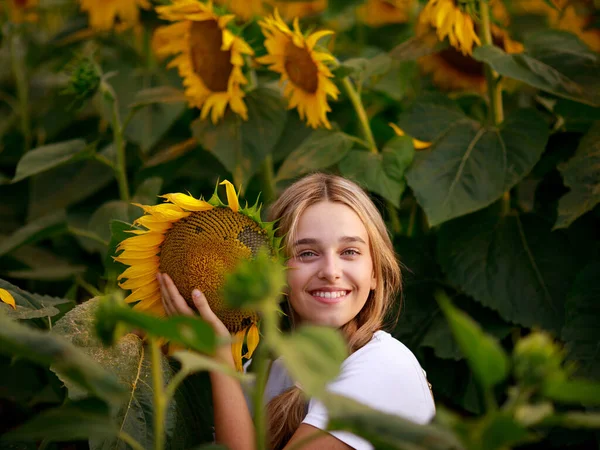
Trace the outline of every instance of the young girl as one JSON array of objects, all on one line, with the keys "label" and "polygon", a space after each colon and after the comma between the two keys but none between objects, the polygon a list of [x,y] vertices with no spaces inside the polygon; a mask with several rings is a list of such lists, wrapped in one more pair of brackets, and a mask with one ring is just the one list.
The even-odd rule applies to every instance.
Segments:
[{"label": "young girl", "polygon": [[[436,411],[423,370],[410,350],[382,329],[384,318],[401,287],[401,275],[391,242],[380,214],[365,192],[353,182],[337,176],[318,173],[304,177],[286,189],[270,209],[269,220],[277,220],[279,233],[283,234],[288,267],[287,297],[293,325],[305,323],[339,328],[347,340],[351,355],[342,363],[340,376],[328,385],[328,391],[349,397],[386,413],[398,415],[418,423],[428,423]],[[269,421],[269,435],[272,450],[286,448],[327,426],[327,411],[321,402],[313,399],[307,402],[278,359],[272,364],[265,392]],[[254,428],[240,383],[225,374],[210,373],[212,383],[216,440],[233,450],[254,448]],[[372,449],[368,442],[349,432],[328,432],[304,446],[306,450],[329,449]],[[164,307],[168,314],[195,314],[182,297],[167,274],[158,275]],[[198,312],[222,336],[228,336],[227,329],[211,310],[203,294],[196,290],[191,294]],[[229,345],[218,350],[218,358],[234,367]]]}]

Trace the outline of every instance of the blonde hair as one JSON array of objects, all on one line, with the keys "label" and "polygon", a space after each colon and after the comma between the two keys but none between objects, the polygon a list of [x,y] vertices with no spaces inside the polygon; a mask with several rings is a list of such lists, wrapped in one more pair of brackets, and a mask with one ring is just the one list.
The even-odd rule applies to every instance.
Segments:
[{"label": "blonde hair", "polygon": [[[386,315],[396,297],[401,291],[401,272],[390,238],[381,215],[367,194],[356,184],[342,177],[321,173],[316,173],[304,177],[287,188],[269,209],[268,220],[278,220],[278,235],[283,236],[286,252],[290,249],[296,233],[300,217],[309,206],[324,201],[340,203],[350,207],[359,217],[367,230],[377,287],[371,292],[367,301],[361,311],[349,322],[341,327],[351,353],[359,349],[370,341],[374,332],[382,328]],[[275,450],[284,447],[300,424],[307,412],[307,402],[299,388],[293,387],[272,399],[268,405],[270,449]]]}]

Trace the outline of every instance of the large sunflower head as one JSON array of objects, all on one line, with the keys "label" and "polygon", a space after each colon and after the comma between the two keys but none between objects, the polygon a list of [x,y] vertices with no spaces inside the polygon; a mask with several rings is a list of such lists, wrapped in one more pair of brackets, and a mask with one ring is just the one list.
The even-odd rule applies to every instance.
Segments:
[{"label": "large sunflower head", "polygon": [[331,110],[327,100],[327,96],[337,99],[339,91],[332,80],[333,75],[324,62],[334,60],[333,56],[326,52],[315,49],[315,44],[321,38],[334,32],[326,30],[315,32],[306,37],[301,33],[297,17],[291,30],[283,20],[276,9],[274,15],[266,18],[259,23],[266,38],[265,44],[268,54],[256,60],[261,63],[269,65],[269,69],[282,75],[280,81],[285,84],[285,96],[289,99],[288,108],[297,108],[301,118],[306,120],[309,126],[316,128],[322,125],[327,128],[331,128],[326,114]]},{"label": "large sunflower head", "polygon": [[159,286],[156,276],[157,272],[166,273],[172,278],[182,296],[192,306],[191,291],[199,288],[205,295],[212,309],[234,336],[232,349],[237,368],[241,370],[242,346],[246,333],[248,351],[244,357],[251,356],[258,342],[258,316],[255,311],[227,308],[219,294],[225,275],[233,270],[241,259],[255,257],[264,246],[275,253],[279,252],[280,238],[275,238],[273,223],[263,223],[260,218],[260,207],[256,204],[252,207],[240,207],[238,197],[232,184],[228,181],[224,181],[227,193],[228,207],[221,201],[216,191],[209,200],[196,199],[189,195],[177,193],[163,195],[165,203],[154,206],[137,205],[146,213],[133,223],[140,228],[132,231],[133,236],[121,242],[117,250],[121,252],[114,260],[130,266],[119,277],[120,287],[132,291],[125,301],[138,303],[133,308],[164,316]]},{"label": "large sunflower head", "polygon": [[126,29],[134,26],[139,23],[139,12],[140,8],[149,9],[151,6],[148,0],[79,0],[81,10],[88,12],[90,27],[95,30],[102,31],[108,31],[114,27],[120,30]]},{"label": "large sunflower head", "polygon": [[412,0],[367,0],[366,3],[357,8],[356,13],[357,18],[362,22],[372,27],[378,27],[389,24],[400,23],[405,23],[409,21],[410,11],[416,2]]},{"label": "large sunflower head", "polygon": [[457,0],[429,0],[419,16],[418,26],[430,26],[436,30],[439,40],[442,41],[447,37],[451,45],[460,51],[465,55],[471,54],[474,44],[481,45],[479,38],[475,32],[473,19],[469,13],[462,8]]},{"label": "large sunflower head", "polygon": [[201,119],[206,118],[210,112],[213,124],[222,118],[228,106],[243,118],[247,120],[247,109],[243,100],[244,94],[242,86],[248,82],[243,73],[244,55],[252,55],[253,51],[243,39],[233,33],[227,26],[236,16],[230,15],[219,16],[213,9],[212,2],[202,3],[196,0],[175,0],[174,4],[167,6],[160,6],[155,9],[161,18],[174,22],[173,24],[161,27],[156,30],[157,35],[155,39],[157,53],[161,56],[176,55],[168,67],[177,67],[185,88],[185,93],[190,105],[201,109]]}]

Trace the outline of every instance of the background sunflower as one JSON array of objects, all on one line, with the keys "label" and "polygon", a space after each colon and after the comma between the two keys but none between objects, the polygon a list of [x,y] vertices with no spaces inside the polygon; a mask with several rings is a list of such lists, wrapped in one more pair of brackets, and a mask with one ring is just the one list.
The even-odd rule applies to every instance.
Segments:
[{"label": "background sunflower", "polygon": [[234,19],[233,15],[218,16],[213,9],[212,3],[204,4],[194,0],[180,0],[172,5],[156,7],[159,17],[176,23],[156,29],[156,52],[161,56],[175,55],[174,59],[169,63],[169,67],[177,67],[184,84],[189,104],[201,109],[201,117],[206,118],[209,114],[214,124],[224,115],[227,107],[245,119],[247,118],[247,109],[243,99],[245,95],[242,86],[248,82],[242,71],[245,55],[252,55],[253,51],[243,39],[235,35],[227,28],[227,24]]},{"label": "background sunflower", "polygon": [[332,128],[326,115],[331,109],[327,100],[327,96],[337,99],[339,91],[332,80],[333,75],[324,63],[335,59],[328,53],[314,48],[320,38],[334,33],[326,30],[314,32],[305,38],[300,30],[298,20],[294,21],[293,30],[288,27],[276,10],[273,16],[266,18],[259,23],[266,38],[265,44],[268,54],[256,60],[261,63],[269,65],[269,69],[281,74],[280,83],[284,84],[285,96],[289,99],[288,108],[296,108],[302,120],[306,120],[309,126],[316,128],[322,125],[327,128]]},{"label": "background sunflower", "polygon": [[138,24],[139,22],[140,9],[149,9],[151,5],[148,0],[78,0],[80,5],[81,10],[87,12],[90,27],[99,31],[107,31],[114,27],[119,30],[130,28]]}]

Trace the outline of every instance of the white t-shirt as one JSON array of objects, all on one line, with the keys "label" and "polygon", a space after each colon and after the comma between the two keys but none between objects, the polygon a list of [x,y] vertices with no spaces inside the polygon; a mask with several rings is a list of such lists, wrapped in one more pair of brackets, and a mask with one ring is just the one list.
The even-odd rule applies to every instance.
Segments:
[{"label": "white t-shirt", "polygon": [[[413,353],[405,346],[385,331],[377,331],[370,342],[351,355],[342,363],[340,375],[327,386],[327,391],[351,398],[382,412],[399,416],[420,424],[428,423],[435,414],[435,407],[424,372]],[[265,389],[265,403],[294,385],[280,359],[273,362]],[[321,402],[315,399],[310,399],[308,407],[308,413],[302,422],[320,429],[326,429],[328,420],[327,410]],[[332,431],[332,435],[357,450],[369,450],[373,448],[367,441],[348,432]]]}]

